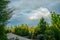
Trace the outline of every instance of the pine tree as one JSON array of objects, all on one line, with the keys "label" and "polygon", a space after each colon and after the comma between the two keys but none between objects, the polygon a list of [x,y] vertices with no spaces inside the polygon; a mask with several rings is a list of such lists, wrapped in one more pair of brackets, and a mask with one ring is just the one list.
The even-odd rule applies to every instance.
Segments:
[{"label": "pine tree", "polygon": [[38,39],[41,40],[45,40],[44,34],[46,29],[46,22],[43,17],[40,19],[39,25],[38,23],[38,27],[40,28],[40,34],[38,35],[37,36]]},{"label": "pine tree", "polygon": [[46,29],[46,22],[43,17],[40,19],[40,21],[38,25],[39,26],[41,30],[40,29],[41,33],[41,34],[45,34],[44,33]]},{"label": "pine tree", "polygon": [[7,6],[9,2],[9,0],[0,0],[0,40],[7,40],[7,37],[5,31],[5,25],[7,24],[8,20],[8,18],[9,20],[12,14],[12,10],[8,9],[7,10]]}]

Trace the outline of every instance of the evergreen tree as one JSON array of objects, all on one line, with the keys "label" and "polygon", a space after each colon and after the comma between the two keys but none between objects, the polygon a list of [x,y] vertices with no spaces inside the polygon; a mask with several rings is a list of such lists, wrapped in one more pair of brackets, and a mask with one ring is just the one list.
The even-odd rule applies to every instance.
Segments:
[{"label": "evergreen tree", "polygon": [[40,27],[40,34],[38,35],[37,36],[38,39],[41,40],[45,40],[44,34],[46,29],[46,22],[43,17],[40,19],[39,25],[38,23],[38,27]]},{"label": "evergreen tree", "polygon": [[38,25],[40,28],[41,35],[42,33],[43,35],[46,29],[46,22],[43,17],[40,19],[40,21]]},{"label": "evergreen tree", "polygon": [[9,0],[0,0],[0,40],[7,40],[7,39],[5,31],[5,25],[7,24],[8,18],[9,20],[12,14],[12,10],[8,9],[7,10],[7,6],[9,2]]}]

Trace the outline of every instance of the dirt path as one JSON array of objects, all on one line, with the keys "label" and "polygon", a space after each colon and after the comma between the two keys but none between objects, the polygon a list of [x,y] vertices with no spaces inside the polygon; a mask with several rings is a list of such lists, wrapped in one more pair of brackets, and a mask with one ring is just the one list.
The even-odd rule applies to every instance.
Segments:
[{"label": "dirt path", "polygon": [[20,40],[30,40],[32,39],[28,39],[17,35],[10,33],[7,34],[8,39],[14,38],[15,40],[16,38],[16,37]]}]

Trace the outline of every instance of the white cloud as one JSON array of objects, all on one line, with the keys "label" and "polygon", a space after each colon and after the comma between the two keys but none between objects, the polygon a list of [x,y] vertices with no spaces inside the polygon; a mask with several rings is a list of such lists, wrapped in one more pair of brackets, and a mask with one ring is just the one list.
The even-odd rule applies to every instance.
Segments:
[{"label": "white cloud", "polygon": [[[48,9],[46,8],[41,7],[36,10],[29,10],[32,12],[28,13],[24,13],[23,11],[19,13],[15,13],[12,17],[11,20],[15,19],[19,20],[23,17],[24,18],[28,20],[36,20],[42,18],[40,17],[45,17],[43,18],[48,19],[50,17],[50,13]],[[19,18],[20,18],[20,19],[16,19]]]},{"label": "white cloud", "polygon": [[[50,16],[51,18],[49,10],[46,8],[41,7],[36,10],[30,10],[30,13],[24,13],[23,11],[19,13],[15,13],[9,21],[13,21],[16,20],[23,23],[29,21],[28,23],[33,22],[31,21],[35,22],[33,21],[37,21],[42,17],[44,17],[46,21],[50,21],[50,17],[49,19]],[[27,11],[26,10],[26,12],[27,12]]]},{"label": "white cloud", "polygon": [[41,7],[38,9],[33,11],[31,15],[30,13],[28,16],[29,19],[33,20],[34,19],[38,19],[42,17],[46,18],[50,17],[50,13],[48,9],[46,8]]}]

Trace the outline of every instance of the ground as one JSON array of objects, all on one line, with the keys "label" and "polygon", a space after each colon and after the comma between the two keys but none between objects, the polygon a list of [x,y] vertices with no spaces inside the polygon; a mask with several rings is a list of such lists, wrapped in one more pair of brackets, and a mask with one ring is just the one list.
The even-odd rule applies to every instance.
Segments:
[{"label": "ground", "polygon": [[7,34],[8,39],[12,40],[11,39],[13,40],[17,38],[17,39],[22,40],[30,40],[32,39],[28,39],[24,37],[23,37],[10,33]]}]

